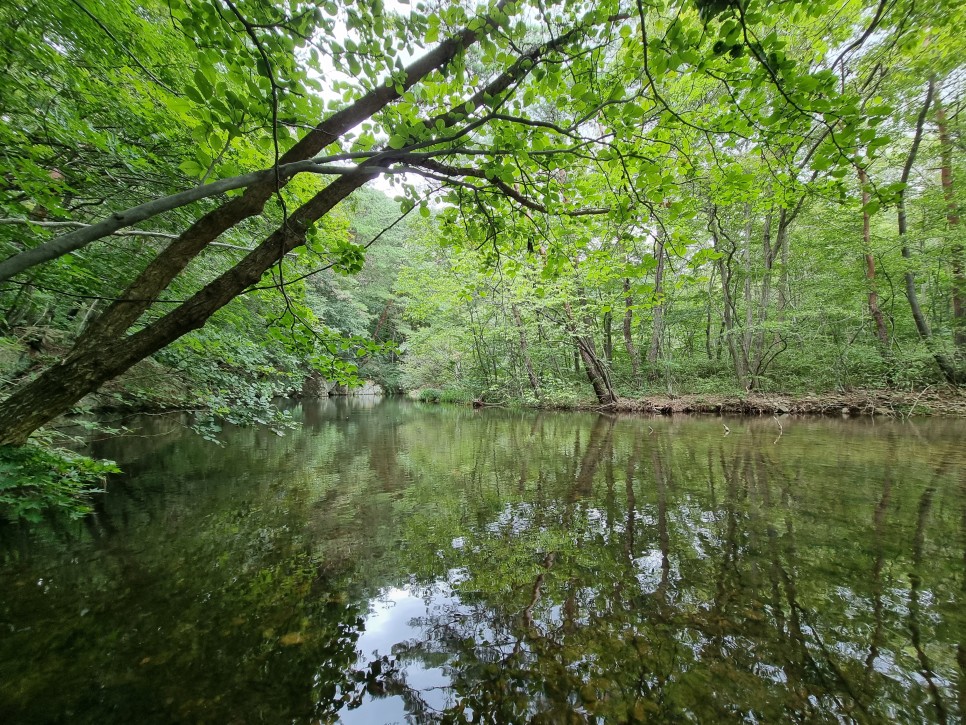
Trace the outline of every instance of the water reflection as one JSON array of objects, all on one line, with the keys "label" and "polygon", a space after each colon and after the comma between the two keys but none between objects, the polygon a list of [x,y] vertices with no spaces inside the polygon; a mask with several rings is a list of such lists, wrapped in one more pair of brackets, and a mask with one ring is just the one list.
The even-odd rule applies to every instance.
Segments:
[{"label": "water reflection", "polygon": [[382,402],[366,407],[351,399],[312,402],[297,411],[303,431],[280,438],[268,431],[228,430],[219,449],[156,417],[131,436],[97,443],[95,454],[119,459],[126,471],[86,522],[31,530],[2,530],[0,638],[0,709],[19,721],[276,722],[381,722],[744,721],[953,722],[963,714],[964,565],[966,561],[966,485],[961,423],[786,420],[729,420],[727,437],[719,421],[473,410]]}]

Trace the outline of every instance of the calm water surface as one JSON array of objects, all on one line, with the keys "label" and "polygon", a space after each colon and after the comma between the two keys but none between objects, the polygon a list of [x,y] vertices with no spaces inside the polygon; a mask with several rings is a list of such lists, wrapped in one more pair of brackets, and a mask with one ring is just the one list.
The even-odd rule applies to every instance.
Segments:
[{"label": "calm water surface", "polygon": [[304,427],[283,437],[262,430],[227,430],[220,448],[183,429],[177,417],[146,418],[130,434],[91,444],[95,455],[116,459],[125,471],[96,502],[96,514],[79,523],[0,529],[0,721],[5,723],[610,722],[960,722],[966,709],[966,423],[789,419],[728,419],[729,435],[718,419],[655,419],[438,407],[357,399],[308,403],[296,412]]}]

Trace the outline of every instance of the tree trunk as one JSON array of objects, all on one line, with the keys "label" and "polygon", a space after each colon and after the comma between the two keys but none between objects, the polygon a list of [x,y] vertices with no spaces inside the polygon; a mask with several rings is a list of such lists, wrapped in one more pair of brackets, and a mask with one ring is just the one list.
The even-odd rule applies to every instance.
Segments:
[{"label": "tree trunk", "polygon": [[97,390],[101,385],[190,331],[202,327],[211,315],[253,284],[285,253],[304,243],[307,228],[372,177],[364,172],[344,176],[331,183],[291,215],[286,225],[273,233],[240,262],[204,287],[172,311],[132,335],[111,334],[103,328],[95,337],[88,334],[85,344],[76,346],[63,360],[14,392],[0,408],[0,445],[22,445],[33,431],[64,412],[88,394]]},{"label": "tree trunk", "polygon": [[[66,356],[34,380],[19,387],[0,407],[0,444],[22,445],[33,431],[59,415],[106,382],[189,331],[201,327],[211,315],[252,284],[284,254],[304,242],[308,227],[331,210],[333,206],[379,173],[381,165],[389,161],[392,151],[383,158],[366,162],[333,181],[292,214],[281,227],[242,260],[166,315],[129,335],[124,334],[156,300],[158,296],[206,245],[235,224],[260,212],[280,183],[280,179],[252,185],[241,195],[197,220],[144,269],[118,300],[89,325]],[[353,127],[378,112],[401,95],[400,84],[378,87],[320,124],[278,160],[283,163],[311,157]],[[477,23],[474,30],[466,30],[444,41],[407,67],[403,90],[444,66],[476,41],[489,25]],[[496,96],[527,75],[544,53],[558,47],[576,32],[576,28],[520,56],[515,63],[472,96],[473,105],[481,105],[483,97]],[[427,128],[448,128],[466,118],[462,102],[457,109],[426,121]]]},{"label": "tree trunk", "polygon": [[868,177],[864,168],[859,168],[859,179],[862,196],[863,214],[863,229],[862,233],[864,254],[866,266],[866,277],[868,284],[868,306],[871,317],[874,322],[877,337],[879,341],[883,355],[888,359],[889,343],[888,331],[883,314],[878,305],[878,297],[876,289],[875,268],[875,263],[871,248],[870,231],[870,215],[866,208],[870,200],[870,196],[868,188]]},{"label": "tree trunk", "polygon": [[606,367],[596,354],[596,348],[592,336],[579,329],[573,315],[569,302],[565,302],[564,306],[567,317],[567,330],[574,342],[576,354],[582,363],[586,375],[594,390],[599,403],[604,406],[617,402],[617,397],[613,390]]},{"label": "tree trunk", "polygon": [[790,280],[788,267],[789,261],[789,244],[786,232],[786,236],[780,242],[781,270],[779,280],[779,287],[777,320],[782,323],[785,317],[785,313],[791,302]]},{"label": "tree trunk", "polygon": [[745,226],[743,235],[742,254],[743,284],[744,322],[741,338],[742,355],[747,376],[747,389],[751,390],[757,387],[757,372],[752,365],[752,353],[754,329],[754,313],[752,289],[752,273],[751,250],[753,227],[752,207],[749,201],[745,206]]},{"label": "tree trunk", "polygon": [[641,383],[640,376],[640,360],[639,353],[634,344],[632,334],[633,312],[633,300],[630,290],[630,280],[625,277],[623,285],[625,296],[625,313],[623,319],[623,334],[625,346],[630,360],[633,381],[636,386],[640,387]]},{"label": "tree trunk", "polygon": [[603,339],[604,355],[606,362],[610,365],[613,361],[613,317],[612,312],[608,311],[603,315]]},{"label": "tree trunk", "polygon": [[964,245],[959,241],[958,230],[960,220],[952,176],[952,145],[949,135],[945,112],[937,93],[936,102],[936,116],[940,145],[941,167],[941,183],[946,204],[947,225],[951,238],[955,240],[951,250],[952,258],[953,286],[952,292],[953,326],[954,341],[960,356],[966,355],[966,271],[964,271]]},{"label": "tree trunk", "polygon": [[772,243],[772,233],[774,210],[770,210],[765,218],[762,235],[763,272],[757,322],[757,330],[754,335],[749,367],[756,378],[763,375],[768,366],[775,358],[775,354],[769,355],[779,337],[779,333],[773,333],[771,342],[767,350],[765,346],[766,328],[770,312],[774,264],[778,255],[784,248],[787,241],[788,231],[793,217],[786,208],[780,208],[778,216],[778,221],[774,245]]},{"label": "tree trunk", "polygon": [[[953,384],[958,382],[957,372],[950,360],[936,347],[931,329],[919,304],[914,272],[908,268],[904,275],[906,294],[919,335],[930,351],[947,381]],[[908,184],[908,180],[921,142],[925,120],[935,91],[935,79],[931,78],[928,85],[925,101],[917,120],[913,141],[904,166],[900,181],[904,185]],[[908,245],[905,200],[905,185],[898,193],[897,208],[897,223],[902,255],[906,260],[911,260],[912,255]]]},{"label": "tree trunk", "polygon": [[484,385],[490,386],[490,368],[486,358],[490,356],[484,356],[485,341],[484,334],[486,325],[477,322],[472,305],[468,309],[468,316],[470,321],[474,350],[480,370],[484,377]]},{"label": "tree trunk", "polygon": [[731,291],[732,268],[731,263],[736,250],[733,243],[729,252],[721,252],[720,228],[716,221],[716,210],[713,210],[710,228],[713,237],[715,250],[723,253],[717,260],[718,271],[721,278],[723,301],[723,324],[726,343],[733,362],[738,382],[741,387],[747,387],[747,362],[736,344],[733,314],[735,309]]},{"label": "tree trunk", "polygon": [[529,355],[525,329],[517,304],[512,304],[511,309],[519,335],[519,349],[525,368],[527,372],[530,385],[535,395],[539,398],[540,394],[540,387],[539,380],[534,371],[531,359]]},{"label": "tree trunk", "polygon": [[657,370],[657,365],[660,355],[660,343],[663,332],[663,322],[665,305],[664,298],[664,285],[665,241],[662,233],[658,232],[655,242],[655,255],[657,262],[655,273],[654,295],[658,303],[653,308],[653,321],[651,338],[647,356],[648,368],[648,375],[651,381],[655,381],[659,376]]},{"label": "tree trunk", "polygon": [[[249,187],[242,195],[200,218],[150,263],[118,300],[88,326],[66,357],[34,380],[17,389],[0,408],[0,444],[22,444],[35,429],[61,414],[86,395],[187,332],[202,326],[211,314],[260,279],[261,275],[288,251],[304,242],[306,229],[350,193],[378,174],[382,165],[392,159],[392,150],[334,180],[290,216],[286,223],[247,256],[170,313],[130,335],[124,335],[171,282],[208,243],[240,221],[260,212],[279,184],[275,179]],[[282,163],[312,156],[347,131],[384,108],[401,95],[400,84],[378,87],[320,124],[278,160]],[[492,26],[485,22],[449,38],[407,67],[403,90],[449,62]],[[478,107],[486,97],[496,97],[528,74],[544,53],[559,47],[577,32],[577,27],[518,57],[517,61],[468,100]],[[464,102],[451,111],[425,121],[427,129],[448,128],[465,119]],[[500,0],[496,9],[502,8],[506,0]]]}]

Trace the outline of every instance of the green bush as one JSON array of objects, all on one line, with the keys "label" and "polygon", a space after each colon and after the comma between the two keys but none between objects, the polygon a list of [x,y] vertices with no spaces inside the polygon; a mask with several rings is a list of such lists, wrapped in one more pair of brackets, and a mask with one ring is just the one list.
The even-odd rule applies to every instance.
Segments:
[{"label": "green bush", "polygon": [[464,390],[451,388],[440,391],[439,402],[447,403],[470,404],[475,400],[474,396],[471,392]]},{"label": "green bush", "polygon": [[12,521],[21,520],[38,523],[46,512],[62,512],[73,518],[79,518],[92,510],[87,500],[90,494],[99,492],[107,474],[120,472],[113,461],[92,459],[66,450],[47,448],[35,445],[0,447],[0,515]]},{"label": "green bush", "polygon": [[419,391],[416,395],[416,399],[421,402],[432,403],[444,403],[469,404],[473,402],[475,396],[470,392],[464,389],[452,388],[443,389],[431,388],[426,388]]},{"label": "green bush", "polygon": [[433,403],[438,403],[441,401],[442,391],[434,388],[427,388],[422,390],[418,394],[417,399],[422,402]]}]

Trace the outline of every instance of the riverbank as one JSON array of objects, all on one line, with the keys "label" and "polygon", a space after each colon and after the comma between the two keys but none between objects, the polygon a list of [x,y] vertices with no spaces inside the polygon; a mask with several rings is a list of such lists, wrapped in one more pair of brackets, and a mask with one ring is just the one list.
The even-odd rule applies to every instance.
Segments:
[{"label": "riverbank", "polygon": [[906,417],[915,416],[966,417],[966,390],[944,387],[912,391],[879,390],[800,394],[750,393],[744,396],[712,394],[657,395],[638,399],[620,399],[616,404],[594,408],[618,412],[634,412],[665,415],[689,413],[749,415],[774,415],[795,414]]}]

